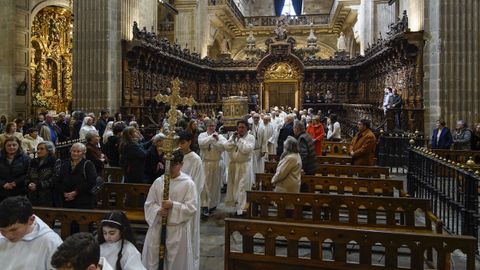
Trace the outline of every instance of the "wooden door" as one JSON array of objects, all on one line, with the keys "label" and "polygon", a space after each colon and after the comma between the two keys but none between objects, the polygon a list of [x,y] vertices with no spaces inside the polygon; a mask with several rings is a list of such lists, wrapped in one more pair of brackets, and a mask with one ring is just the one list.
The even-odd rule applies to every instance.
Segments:
[{"label": "wooden door", "polygon": [[287,83],[283,82],[281,83],[268,83],[268,91],[269,107],[280,106],[290,107],[295,108],[295,83]]}]

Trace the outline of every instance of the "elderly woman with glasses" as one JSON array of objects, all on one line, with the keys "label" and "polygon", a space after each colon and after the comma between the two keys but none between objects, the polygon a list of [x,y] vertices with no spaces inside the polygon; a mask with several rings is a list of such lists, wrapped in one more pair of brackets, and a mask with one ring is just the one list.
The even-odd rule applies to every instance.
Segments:
[{"label": "elderly woman with glasses", "polygon": [[34,206],[44,206],[49,207],[53,206],[53,187],[55,175],[55,169],[60,167],[61,163],[55,156],[55,147],[53,143],[49,141],[42,141],[37,146],[37,157],[31,161],[28,175],[28,179],[26,183],[28,197]]},{"label": "elderly woman with glasses", "polygon": [[81,143],[76,143],[72,145],[70,152],[70,159],[63,162],[60,168],[59,175],[55,184],[55,189],[60,198],[57,203],[61,204],[60,207],[83,209],[93,209],[95,201],[95,196],[90,192],[96,183],[97,173],[94,164],[85,158],[86,152],[86,146]]},{"label": "elderly woman with glasses", "polygon": [[272,184],[275,184],[275,192],[289,192],[296,193],[300,192],[301,180],[302,162],[301,158],[299,154],[299,148],[298,141],[290,135],[285,141],[283,147],[284,151],[282,154],[274,176],[272,178]]}]

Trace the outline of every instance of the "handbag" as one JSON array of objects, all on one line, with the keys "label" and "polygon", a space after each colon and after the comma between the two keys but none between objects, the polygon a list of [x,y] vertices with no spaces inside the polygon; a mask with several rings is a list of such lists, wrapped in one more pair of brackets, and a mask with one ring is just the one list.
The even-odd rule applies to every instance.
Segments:
[{"label": "handbag", "polygon": [[[90,194],[95,195],[96,195],[100,192],[103,187],[104,183],[105,183],[101,176],[97,176],[95,180],[95,185],[89,190]],[[91,162],[88,160],[86,160],[83,167],[83,174],[85,179],[87,179],[86,172],[86,166],[87,162]]]}]

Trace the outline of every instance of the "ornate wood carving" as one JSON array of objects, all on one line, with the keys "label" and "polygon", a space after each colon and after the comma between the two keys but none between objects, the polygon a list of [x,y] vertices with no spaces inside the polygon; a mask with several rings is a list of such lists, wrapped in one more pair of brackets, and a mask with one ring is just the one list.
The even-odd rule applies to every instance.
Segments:
[{"label": "ornate wood carving", "polygon": [[[261,53],[264,58],[239,61],[230,59],[214,60],[207,58],[200,59],[199,55],[165,39],[157,39],[155,34],[140,29],[134,24],[134,40],[124,42],[124,66],[123,70],[124,84],[122,106],[126,112],[136,112],[140,116],[146,116],[159,106],[151,98],[157,94],[166,92],[168,82],[176,76],[185,83],[181,96],[190,96],[200,101],[216,104],[224,97],[235,95],[247,96],[250,103],[253,95],[261,95],[261,83],[270,76],[289,76],[290,72],[298,76],[300,90],[299,97],[303,97],[305,91],[325,93],[330,90],[335,102],[351,104],[366,104],[355,109],[359,115],[369,115],[377,127],[386,121],[382,110],[375,110],[370,108],[378,108],[383,100],[383,90],[387,85],[398,89],[404,100],[404,129],[423,129],[422,57],[423,39],[423,32],[408,32],[404,24],[393,26],[391,34],[387,39],[379,38],[377,42],[366,49],[365,55],[353,58],[312,59],[304,56],[301,50],[295,47],[295,40],[288,39],[284,41],[267,40],[268,50]],[[201,106],[211,111],[212,106]],[[283,62],[286,66],[278,65]]]}]

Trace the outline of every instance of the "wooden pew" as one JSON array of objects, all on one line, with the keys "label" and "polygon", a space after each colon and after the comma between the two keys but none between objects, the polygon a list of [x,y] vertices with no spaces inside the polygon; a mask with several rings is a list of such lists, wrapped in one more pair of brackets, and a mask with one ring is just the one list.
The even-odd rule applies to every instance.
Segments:
[{"label": "wooden pew", "polygon": [[[430,200],[406,197],[351,196],[326,194],[296,193],[284,193],[260,191],[247,191],[247,218],[264,220],[336,225],[391,229],[401,229],[415,231],[432,232],[432,224],[435,224],[435,232],[442,233],[442,223],[431,211]],[[425,223],[416,222],[416,215],[421,213]]]},{"label": "wooden pew", "polygon": [[341,141],[343,142],[329,141],[323,140],[322,143],[322,151],[326,152],[326,156],[333,155],[348,155],[348,154],[350,150],[351,142],[347,142]]},{"label": "wooden pew", "polygon": [[144,210],[144,204],[151,185],[145,184],[108,183],[105,183],[99,195],[100,203],[98,207],[102,209],[115,209],[125,211],[130,221],[140,223],[145,223]]},{"label": "wooden pew", "polygon": [[[77,223],[80,232],[91,232],[99,227],[100,222],[106,214],[111,212],[107,210],[99,210],[77,209],[61,208],[39,207],[33,207],[33,213],[38,216],[48,225],[52,228],[56,230],[60,230],[60,235],[62,239],[64,239],[72,234],[71,231],[71,226],[73,222]],[[59,227],[55,226],[59,224]]]},{"label": "wooden pew", "polygon": [[[389,178],[389,167],[371,166],[345,165],[332,164],[321,164],[315,174],[326,175],[344,176],[351,177],[355,177],[359,176],[364,177],[374,177],[378,178],[381,177],[385,178]],[[265,173],[275,173],[278,163],[276,162],[265,162]]]},{"label": "wooden pew", "polygon": [[[253,269],[272,270],[296,270],[339,269],[343,270],[352,269],[424,269],[425,258],[424,254],[433,248],[437,251],[437,256],[433,256],[431,264],[437,265],[437,269],[450,269],[450,254],[459,248],[466,256],[466,270],[475,270],[475,261],[476,239],[470,236],[453,236],[428,233],[391,231],[341,227],[328,225],[291,223],[270,221],[226,218],[225,223],[225,270],[249,270]],[[401,268],[398,264],[398,257],[400,249],[409,249],[407,255],[410,260],[410,268]],[[379,244],[383,247],[384,261],[384,266],[378,266],[376,260],[372,260],[375,251],[379,248]],[[328,256],[330,251],[324,249],[325,244],[331,248],[331,260]],[[351,258],[352,252],[358,254],[357,258]],[[279,242],[286,243],[286,247],[280,246]]]},{"label": "wooden pew", "polygon": [[[301,179],[302,183],[307,186],[309,193],[326,193],[347,194],[349,193],[353,195],[370,195],[393,196],[397,192],[400,197],[407,196],[407,194],[403,188],[403,181],[399,180],[368,178],[354,178],[325,176],[307,176],[303,175]],[[256,174],[255,181],[256,181],[252,189],[254,190],[273,191],[274,187],[271,182],[273,174],[267,174]]]},{"label": "wooden pew", "polygon": [[[343,156],[345,157],[337,156],[317,156],[317,159],[320,164],[351,164],[352,160],[353,159],[349,156]],[[268,160],[268,161],[273,162],[277,162],[279,161],[279,157],[276,155],[269,155]]]},{"label": "wooden pew", "polygon": [[114,167],[106,166],[103,171],[103,178],[105,181],[106,182],[121,183],[123,178],[123,169],[120,167]]}]

